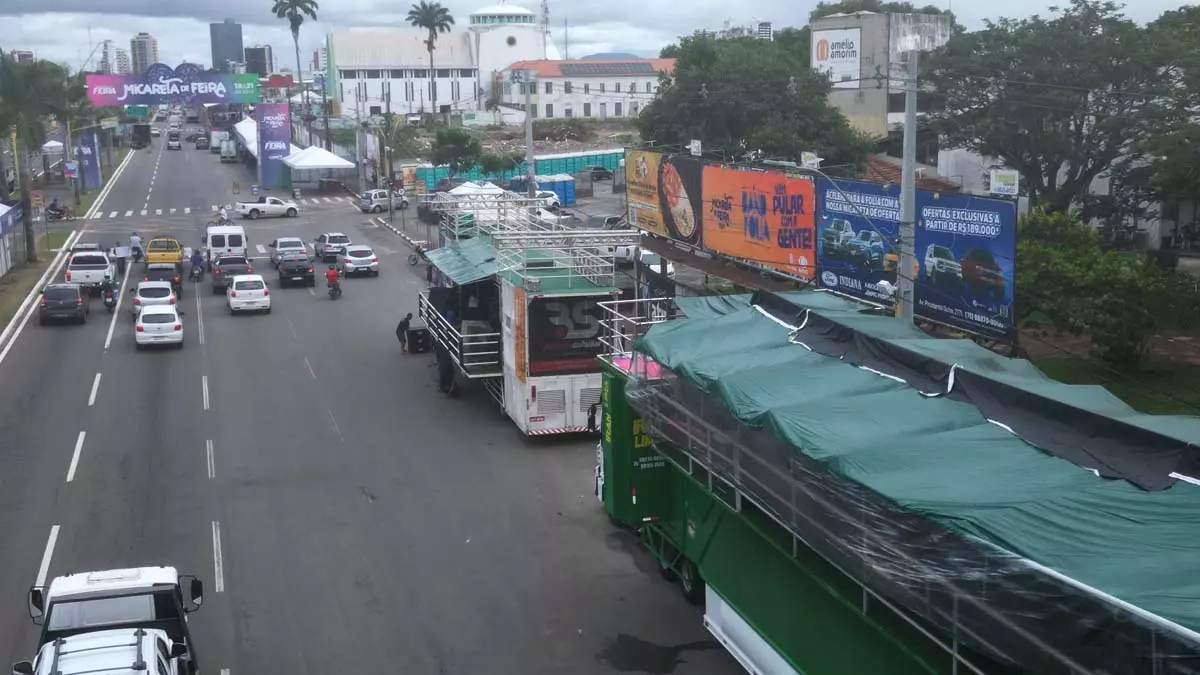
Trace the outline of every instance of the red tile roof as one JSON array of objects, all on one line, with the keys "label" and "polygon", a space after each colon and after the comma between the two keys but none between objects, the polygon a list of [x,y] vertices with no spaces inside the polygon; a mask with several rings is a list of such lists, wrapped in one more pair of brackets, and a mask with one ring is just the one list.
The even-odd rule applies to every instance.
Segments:
[{"label": "red tile roof", "polygon": [[[867,164],[863,179],[870,181],[900,185],[902,176],[902,167],[898,164],[873,156],[867,159]],[[946,178],[928,175],[924,177],[918,177],[916,181],[917,187],[936,191],[949,192],[960,192],[962,186]]]},{"label": "red tile roof", "polygon": [[[534,60],[517,62],[504,69],[509,71],[518,70],[534,70],[538,77],[565,77],[562,73],[560,66],[567,64],[598,64],[611,63],[615,64],[636,63],[650,63],[655,72],[672,73],[676,60],[672,58],[656,58],[654,59],[588,59],[566,60]],[[597,75],[594,77],[605,77],[611,79],[616,76],[608,75]],[[575,77],[593,77],[576,75]]]}]

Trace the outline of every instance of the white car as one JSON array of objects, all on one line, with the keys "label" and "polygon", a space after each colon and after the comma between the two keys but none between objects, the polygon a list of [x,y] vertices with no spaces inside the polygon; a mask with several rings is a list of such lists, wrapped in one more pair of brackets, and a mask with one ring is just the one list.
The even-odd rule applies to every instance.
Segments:
[{"label": "white car", "polygon": [[379,276],[379,259],[369,246],[352,244],[346,247],[339,257],[336,267],[343,274],[347,276],[357,273],[363,273],[373,276]]},{"label": "white car", "polygon": [[246,311],[261,311],[269,314],[271,310],[271,302],[270,291],[262,275],[252,274],[254,275],[239,275],[232,278],[227,294],[227,304],[230,314]]},{"label": "white car", "polygon": [[547,208],[559,208],[561,205],[561,201],[555,192],[542,190],[535,193],[535,198],[541,201],[542,205]]},{"label": "white car", "polygon": [[340,250],[351,245],[351,240],[346,234],[338,232],[328,232],[321,235],[314,240],[314,253],[317,258],[323,261],[338,255]]},{"label": "white car", "polygon": [[182,150],[182,145],[178,137],[173,139],[169,139],[167,143],[167,150]]},{"label": "white car", "polygon": [[157,137],[161,136],[161,131],[158,127],[153,127],[150,132],[152,137]]},{"label": "white car", "polygon": [[306,255],[310,252],[305,242],[301,239],[297,237],[284,237],[272,241],[269,245],[271,252],[270,256],[272,264],[277,265],[279,261],[284,255],[296,253]]},{"label": "white car", "polygon": [[135,321],[143,310],[149,307],[168,306],[175,306],[178,302],[171,281],[144,281],[138,284],[133,299],[133,306],[132,310]]},{"label": "white car", "polygon": [[660,274],[664,273],[663,266],[665,262],[665,274],[667,278],[674,279],[675,275],[675,269],[671,261],[661,257],[658,253],[642,247],[639,251],[639,258],[640,262],[652,271]]},{"label": "white car", "polygon": [[925,255],[924,268],[925,274],[934,285],[946,283],[962,283],[962,267],[951,249],[941,245],[932,244],[927,247]]},{"label": "white car", "polygon": [[299,207],[294,201],[284,200],[277,197],[260,196],[257,202],[238,202],[235,207],[235,211],[244,218],[257,219],[265,216],[288,217],[297,217],[299,213]]},{"label": "white car", "polygon": [[140,350],[144,347],[150,345],[174,345],[178,350],[183,348],[184,337],[182,320],[175,305],[156,305],[143,308],[137,319],[135,326],[135,340],[136,348]]}]

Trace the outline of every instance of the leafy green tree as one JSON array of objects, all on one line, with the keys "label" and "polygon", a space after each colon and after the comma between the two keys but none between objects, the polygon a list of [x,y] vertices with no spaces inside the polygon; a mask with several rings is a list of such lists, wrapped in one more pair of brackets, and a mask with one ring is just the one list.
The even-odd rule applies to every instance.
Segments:
[{"label": "leafy green tree", "polygon": [[1008,166],[1019,171],[1028,197],[1052,211],[1062,211],[1083,200],[1092,182],[1178,114],[1168,96],[1171,88],[1161,75],[1149,33],[1119,13],[1114,3],[1096,0],[1073,0],[1053,18],[1001,19],[976,32],[958,34],[922,64],[921,78],[937,92],[945,108],[928,116],[949,147],[965,148],[982,155],[1000,158]]},{"label": "leafy green tree", "polygon": [[1090,296],[1093,271],[1103,254],[1097,230],[1082,222],[1068,211],[1050,212],[1037,206],[1020,220],[1017,241],[1015,293],[1014,304],[1019,324],[1036,319],[1049,323],[1057,329],[1078,333],[1086,329],[1085,312],[1080,304]]},{"label": "leafy green tree", "polygon": [[809,67],[807,53],[798,54],[791,44],[760,40],[721,40],[701,34],[683,38],[678,46],[674,76],[662,76],[660,95],[644,109],[636,122],[642,139],[655,141],[657,145],[682,145],[699,138],[707,152],[722,153],[729,159],[743,158],[752,153],[798,162],[803,151],[815,151],[830,164],[862,164],[873,141],[855,132],[840,112],[826,102],[831,83]]},{"label": "leafy green tree", "polygon": [[434,84],[434,69],[433,59],[436,42],[440,33],[448,33],[454,24],[454,19],[448,10],[438,2],[430,2],[426,0],[420,0],[420,2],[412,5],[406,17],[407,22],[413,26],[427,31],[425,42],[430,62],[430,100],[432,112],[436,113],[438,109],[436,99],[436,88]]},{"label": "leafy green tree", "polygon": [[498,176],[519,166],[522,159],[523,155],[519,153],[497,153],[485,152],[480,157],[478,162],[481,172],[487,176]]},{"label": "leafy green tree", "polygon": [[444,165],[449,167],[449,178],[453,178],[458,173],[471,168],[478,163],[483,153],[481,145],[476,138],[462,128],[456,127],[440,127],[437,132],[431,150],[431,161],[436,166]]},{"label": "leafy green tree", "polygon": [[319,8],[318,0],[273,0],[272,11],[277,18],[286,20],[293,38],[296,60],[296,75],[297,85],[301,87],[304,92],[304,114],[306,120],[309,113],[308,90],[303,84],[303,72],[299,47],[299,34],[306,17],[317,22],[317,12]]},{"label": "leafy green tree", "polygon": [[810,22],[826,16],[837,13],[871,12],[878,13],[908,13],[941,14],[950,12],[931,4],[918,8],[912,2],[888,2],[881,0],[840,0],[836,2],[822,1],[810,12]]}]

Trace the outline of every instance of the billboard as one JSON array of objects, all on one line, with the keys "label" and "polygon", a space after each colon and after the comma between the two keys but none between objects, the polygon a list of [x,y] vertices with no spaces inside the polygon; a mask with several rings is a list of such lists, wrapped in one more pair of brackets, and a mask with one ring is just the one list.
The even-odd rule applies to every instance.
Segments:
[{"label": "billboard", "polygon": [[703,168],[703,194],[705,207],[703,246],[712,252],[749,261],[800,278],[810,279],[816,271],[815,228],[815,187],[811,180],[780,173],[738,168],[716,164],[706,164]]},{"label": "billboard", "polygon": [[285,188],[286,176],[284,160],[290,153],[290,142],[291,130],[288,103],[266,103],[256,106],[258,157],[258,175],[260,188]]},{"label": "billboard", "polygon": [[1012,310],[1017,219],[1015,202],[967,195],[919,190],[916,201],[915,253],[919,269],[914,291],[914,314],[968,331],[1002,339],[1011,339],[1014,329]]},{"label": "billboard", "polygon": [[86,77],[88,99],[97,107],[177,104],[182,105],[201,104],[256,103],[260,101],[258,75],[254,74],[218,74],[206,72],[196,64],[181,64],[177,69],[157,62],[139,74],[118,75],[90,74]]},{"label": "billboard", "polygon": [[100,189],[103,183],[98,136],[97,131],[92,128],[83,132],[80,137],[79,154],[84,186],[91,189]]},{"label": "billboard", "polygon": [[528,335],[528,373],[532,377],[596,372],[599,368],[596,359],[605,349],[600,339],[602,311],[598,303],[610,299],[606,296],[539,297],[531,300],[525,317]]},{"label": "billboard", "polygon": [[814,31],[811,37],[811,62],[814,69],[824,74],[832,81],[834,89],[860,89],[861,67],[861,28]]},{"label": "billboard", "polygon": [[899,224],[901,219],[899,186],[848,180],[833,180],[821,179],[817,181],[818,243],[818,259],[821,287],[876,303],[889,304],[893,301],[892,290],[897,282]]},{"label": "billboard", "polygon": [[703,246],[701,220],[703,202],[701,190],[702,163],[690,155],[666,155],[652,151],[628,150],[625,158],[626,186],[629,208],[629,221],[634,227],[662,237],[669,237],[698,247]]}]

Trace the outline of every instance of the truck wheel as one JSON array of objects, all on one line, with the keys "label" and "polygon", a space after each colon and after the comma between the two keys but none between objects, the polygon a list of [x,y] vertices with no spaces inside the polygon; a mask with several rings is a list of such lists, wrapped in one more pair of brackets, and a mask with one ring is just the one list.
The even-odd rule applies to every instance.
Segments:
[{"label": "truck wheel", "polygon": [[685,597],[690,603],[697,604],[702,602],[705,594],[704,587],[704,583],[694,565],[691,561],[684,558],[680,564],[679,577],[681,589]]},{"label": "truck wheel", "polygon": [[258,219],[260,215],[259,211],[256,208],[255,210],[251,210],[249,213],[249,217],[254,220]]}]

